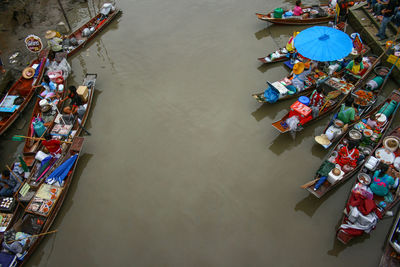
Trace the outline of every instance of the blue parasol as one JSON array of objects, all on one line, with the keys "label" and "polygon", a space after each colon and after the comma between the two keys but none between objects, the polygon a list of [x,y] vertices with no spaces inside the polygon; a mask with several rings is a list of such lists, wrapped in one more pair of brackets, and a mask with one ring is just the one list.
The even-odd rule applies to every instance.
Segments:
[{"label": "blue parasol", "polygon": [[70,157],[70,158],[63,163],[57,168],[47,177],[46,182],[50,184],[52,184],[56,181],[57,181],[61,184],[62,182],[66,177],[69,171],[72,167],[76,160],[78,155],[77,154]]},{"label": "blue parasol", "polygon": [[332,28],[324,26],[315,26],[305,30],[301,32],[295,37],[294,41],[294,45],[297,50],[299,54],[309,59],[324,62],[325,61],[332,61],[341,59],[345,57],[352,51],[353,45],[351,40],[349,36],[345,33],[339,30]]}]

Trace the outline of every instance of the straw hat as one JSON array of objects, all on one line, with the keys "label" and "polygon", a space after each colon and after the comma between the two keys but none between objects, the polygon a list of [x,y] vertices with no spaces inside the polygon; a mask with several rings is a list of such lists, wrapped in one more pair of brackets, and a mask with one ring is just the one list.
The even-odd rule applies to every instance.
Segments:
[{"label": "straw hat", "polygon": [[315,139],[316,142],[322,145],[327,145],[331,143],[327,136],[328,135],[322,134],[320,136],[316,136]]},{"label": "straw hat", "polygon": [[26,79],[30,79],[34,76],[35,72],[35,68],[34,70],[32,67],[28,67],[24,69],[22,73],[22,76]]},{"label": "straw hat", "polygon": [[48,30],[45,35],[46,40],[47,39],[51,39],[55,37],[56,35],[56,31],[52,30]]},{"label": "straw hat", "polygon": [[297,75],[303,72],[305,67],[303,62],[300,62],[296,63],[293,67],[293,73]]}]

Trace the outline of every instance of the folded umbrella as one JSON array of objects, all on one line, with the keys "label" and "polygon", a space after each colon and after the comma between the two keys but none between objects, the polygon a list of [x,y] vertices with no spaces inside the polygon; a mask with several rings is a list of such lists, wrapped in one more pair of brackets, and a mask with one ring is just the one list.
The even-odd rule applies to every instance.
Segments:
[{"label": "folded umbrella", "polygon": [[57,181],[61,184],[64,179],[65,179],[76,160],[78,156],[79,155],[73,155],[63,163],[57,168],[47,177],[46,182],[51,184],[56,181]]}]

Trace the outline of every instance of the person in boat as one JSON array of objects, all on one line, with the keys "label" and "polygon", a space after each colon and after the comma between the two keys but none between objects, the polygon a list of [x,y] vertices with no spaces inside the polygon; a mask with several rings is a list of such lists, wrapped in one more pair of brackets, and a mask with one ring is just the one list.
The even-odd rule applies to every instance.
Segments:
[{"label": "person in boat", "polygon": [[45,88],[44,89],[44,90],[40,95],[45,98],[53,98],[57,96],[57,85],[53,82],[50,79],[47,75],[43,77],[43,81],[41,84],[34,86],[34,88],[41,87]]},{"label": "person in boat", "polygon": [[1,187],[0,192],[0,196],[3,197],[8,197],[12,196],[16,189],[17,188],[18,188],[20,184],[14,177],[15,176],[11,176],[10,171],[6,170],[3,170],[0,179],[0,185]]},{"label": "person in boat", "polygon": [[349,8],[354,5],[354,2],[351,2],[347,0],[340,0],[336,3],[339,5],[339,22],[345,22],[347,21],[348,11]]},{"label": "person in boat", "polygon": [[359,119],[359,116],[356,116],[356,110],[353,104],[354,104],[354,99],[351,97],[349,97],[341,107],[340,111],[338,113],[337,119],[342,121],[344,124],[348,124],[355,121]]},{"label": "person in boat", "polygon": [[377,128],[378,126],[377,120],[375,114],[372,115],[368,118],[367,123],[366,123],[368,127],[369,127],[373,130]]},{"label": "person in boat", "polygon": [[323,91],[321,86],[318,86],[314,91],[311,96],[310,99],[310,106],[312,110],[312,114],[313,118],[317,117],[319,113],[320,108],[323,106],[324,102],[324,98]]},{"label": "person in boat", "polygon": [[303,12],[301,5],[302,4],[301,0],[297,0],[295,4],[296,4],[296,5],[293,10],[293,15],[296,16],[301,16]]},{"label": "person in boat", "polygon": [[292,64],[294,61],[296,57],[296,50],[294,46],[294,38],[300,33],[298,32],[294,32],[292,36],[289,39],[286,45],[286,49],[288,52],[287,56],[288,56]]},{"label": "person in boat", "polygon": [[80,98],[77,93],[77,90],[75,86],[71,86],[68,88],[69,92],[69,93],[66,98],[63,99],[59,102],[61,103],[69,99],[70,101],[69,105],[63,109],[64,113],[69,114],[76,114],[77,110],[78,112],[78,107],[83,104]]},{"label": "person in boat", "polygon": [[363,73],[365,68],[363,63],[362,60],[362,56],[358,56],[347,64],[346,69],[347,72],[351,74],[352,74],[358,78],[360,78]]},{"label": "person in boat", "polygon": [[4,239],[2,244],[5,249],[15,254],[22,254],[30,247],[31,241],[31,235],[28,234],[21,231],[16,231],[15,229],[11,228],[4,233]]},{"label": "person in boat", "polygon": [[390,188],[397,185],[398,184],[398,180],[399,178],[394,179],[393,176],[397,176],[393,169],[389,168],[390,167],[386,164],[381,163],[380,167],[374,172],[372,179],[373,179],[370,185],[370,188],[373,193],[378,196],[384,197],[384,196],[388,195]]},{"label": "person in boat", "polygon": [[357,166],[357,162],[360,155],[359,151],[357,147],[357,143],[352,141],[347,144],[347,146],[343,146],[338,152],[338,155],[335,161],[338,164],[342,167],[346,165],[353,167],[353,168]]},{"label": "person in boat", "polygon": [[42,141],[42,144],[52,156],[57,157],[61,154],[62,150],[61,149],[61,144],[60,140],[54,139],[52,137],[49,133],[46,133],[44,137],[45,139],[46,140]]},{"label": "person in boat", "polygon": [[311,73],[312,68],[311,66],[311,62],[305,62],[307,63],[299,62],[293,66],[292,76],[293,75],[292,81],[292,85],[298,90],[296,91],[300,91],[304,90],[305,85],[305,81],[307,77],[307,75]]}]

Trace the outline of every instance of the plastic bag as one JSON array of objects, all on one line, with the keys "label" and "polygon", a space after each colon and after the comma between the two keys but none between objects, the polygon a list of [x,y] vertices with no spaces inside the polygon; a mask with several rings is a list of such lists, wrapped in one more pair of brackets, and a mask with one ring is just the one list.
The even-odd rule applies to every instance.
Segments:
[{"label": "plastic bag", "polygon": [[274,103],[278,101],[279,97],[280,94],[274,89],[270,87],[269,88],[265,90],[264,95],[266,101],[270,103]]},{"label": "plastic bag", "polygon": [[295,131],[298,127],[299,121],[300,121],[298,116],[293,116],[291,117],[286,120],[286,124],[288,125],[290,130],[293,131]]},{"label": "plastic bag", "polygon": [[65,58],[59,63],[58,63],[55,61],[54,61],[49,64],[47,74],[51,80],[54,80],[61,76],[62,76],[64,80],[66,80],[71,72],[71,67],[66,59]]},{"label": "plastic bag", "polygon": [[359,194],[363,196],[368,199],[372,200],[373,198],[373,193],[369,187],[363,184],[359,183],[357,183],[355,187],[352,190],[353,193],[355,194]]}]

